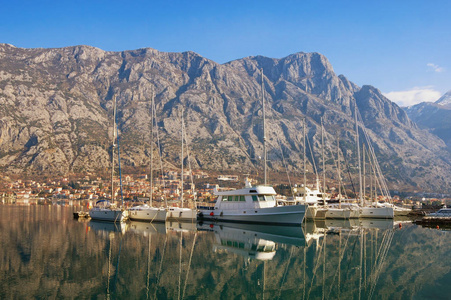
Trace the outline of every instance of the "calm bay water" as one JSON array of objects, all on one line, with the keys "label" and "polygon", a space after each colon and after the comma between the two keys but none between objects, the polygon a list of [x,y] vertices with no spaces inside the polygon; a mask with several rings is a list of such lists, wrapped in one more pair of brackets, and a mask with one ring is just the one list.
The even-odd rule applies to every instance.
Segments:
[{"label": "calm bay water", "polygon": [[248,226],[233,224],[199,224],[183,223],[149,224],[137,222],[114,224],[72,219],[73,207],[34,205],[30,206],[0,205],[0,299],[60,298],[159,299],[450,299],[449,284],[451,280],[451,243],[448,231],[426,228],[407,223],[400,225],[394,221],[336,222],[309,223],[302,227]]}]

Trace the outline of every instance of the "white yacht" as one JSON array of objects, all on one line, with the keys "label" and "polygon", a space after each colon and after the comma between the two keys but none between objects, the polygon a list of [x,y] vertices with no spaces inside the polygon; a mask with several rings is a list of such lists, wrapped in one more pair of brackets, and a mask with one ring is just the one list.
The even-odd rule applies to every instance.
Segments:
[{"label": "white yacht", "polygon": [[[114,150],[117,146],[118,150],[118,155],[119,171],[121,166],[120,163],[119,148],[119,144],[117,138],[117,133],[116,110],[117,112],[116,103],[116,98],[114,95],[113,100],[113,130],[112,153],[112,161],[111,165],[112,170],[111,177],[111,198],[112,202],[105,200],[101,200],[97,201],[95,206],[89,210],[89,215],[92,220],[108,221],[113,222],[117,222],[124,221],[128,218],[128,213],[123,207],[123,197],[122,200],[122,207],[117,207],[114,201],[114,197],[115,193],[114,188],[114,169],[115,163],[114,156],[115,152]],[[121,186],[121,192],[122,190],[122,184]]]},{"label": "white yacht", "polygon": [[127,211],[117,207],[113,204],[106,200],[97,201],[95,206],[89,210],[89,215],[92,220],[108,221],[113,222],[119,222],[124,221],[127,217]]},{"label": "white yacht", "polygon": [[197,217],[197,210],[188,208],[180,207],[169,207],[167,213],[167,219],[169,220],[190,221],[196,221]]},{"label": "white yacht", "polygon": [[386,219],[393,219],[394,217],[394,211],[393,207],[362,206],[359,211],[359,217],[362,218],[367,218]]},{"label": "white yacht", "polygon": [[295,205],[277,206],[275,198],[276,193],[273,187],[269,186],[255,186],[254,188],[246,177],[245,186],[243,189],[228,191],[219,191],[215,190],[215,195],[218,196],[214,207],[199,207],[198,219],[231,222],[258,223],[271,223],[283,225],[291,225],[302,224],[305,212],[305,205],[301,204]]},{"label": "white yacht", "polygon": [[[129,209],[129,216],[130,220],[134,221],[155,222],[165,222],[167,217],[167,211],[166,207],[159,207],[152,205],[153,193],[154,186],[153,183],[153,147],[151,142],[150,144],[150,179],[149,192],[150,196],[148,201],[149,202],[138,206],[135,206]],[[159,130],[158,129],[156,117],[155,105],[154,96],[152,96],[151,103],[151,116],[150,120],[151,124],[150,136],[151,140],[155,140],[155,131]],[[158,133],[157,134],[157,144],[159,144]],[[159,151],[160,161],[161,165],[161,154]],[[160,171],[163,173],[163,170]],[[159,145],[158,148],[160,149]]]},{"label": "white yacht", "polygon": [[167,212],[166,208],[162,207],[154,207],[147,205],[149,204],[144,204],[142,205],[136,206],[128,209],[129,214],[128,216],[132,221],[161,222],[165,222],[167,216]]}]

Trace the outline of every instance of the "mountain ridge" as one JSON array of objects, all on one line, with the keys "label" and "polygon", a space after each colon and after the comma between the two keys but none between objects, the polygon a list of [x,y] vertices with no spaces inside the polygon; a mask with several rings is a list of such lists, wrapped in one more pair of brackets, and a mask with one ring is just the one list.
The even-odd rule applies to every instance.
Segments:
[{"label": "mountain ridge", "polygon": [[[378,89],[370,86],[359,87],[342,75],[337,76],[327,58],[321,54],[300,52],[278,59],[261,56],[252,56],[220,64],[192,52],[163,52],[150,48],[113,52],[89,46],[78,46],[48,49],[24,49],[0,44],[0,102],[3,108],[0,112],[0,167],[4,173],[60,173],[108,169],[111,137],[112,98],[115,94],[118,102],[118,117],[121,140],[121,159],[126,166],[141,168],[149,164],[149,142],[150,99],[154,93],[162,143],[163,159],[170,168],[180,166],[180,117],[183,112],[188,134],[194,167],[215,170],[257,170],[262,166],[256,160],[262,153],[261,94],[261,68],[264,70],[265,101],[268,107],[267,140],[271,147],[268,154],[271,169],[280,170],[285,163],[292,172],[301,172],[301,139],[302,119],[306,120],[311,149],[307,151],[309,155],[309,171],[319,161],[320,141],[320,122],[323,117],[326,133],[327,154],[332,157],[336,135],[343,141],[343,151],[346,158],[353,162],[353,110],[357,105],[386,175],[396,189],[408,185],[417,188],[446,189],[451,173],[451,160],[443,141],[416,126],[400,108],[382,95]],[[333,162],[326,166],[328,177],[335,177]]]}]

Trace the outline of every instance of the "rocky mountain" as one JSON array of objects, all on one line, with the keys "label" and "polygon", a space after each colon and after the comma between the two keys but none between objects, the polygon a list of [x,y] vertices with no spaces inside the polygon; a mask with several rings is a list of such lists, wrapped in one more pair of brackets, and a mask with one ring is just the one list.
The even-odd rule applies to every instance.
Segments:
[{"label": "rocky mountain", "polygon": [[451,152],[451,91],[446,93],[434,103],[430,102],[424,102],[408,107],[404,108],[410,118],[421,128],[428,130],[442,139],[447,144],[449,152]]},{"label": "rocky mountain", "polygon": [[319,53],[296,53],[280,59],[256,56],[219,64],[192,52],[174,53],[161,52],[150,48],[119,52],[109,52],[87,46],[80,46],[52,49],[24,49],[0,43],[0,168],[7,173],[41,173],[64,174],[68,172],[99,171],[109,169],[111,148],[113,95],[117,100],[122,165],[143,168],[149,165],[150,125],[150,99],[155,96],[159,133],[164,162],[171,167],[181,166],[181,117],[183,113],[189,143],[192,167],[206,170],[256,172],[263,169],[261,161],[263,134],[262,116],[261,69],[264,69],[264,80],[269,165],[272,170],[280,171],[286,166],[291,172],[302,173],[302,127],[305,119],[308,138],[307,150],[310,172],[320,162],[321,144],[320,122],[322,118],[326,133],[325,139],[328,177],[335,177],[334,158],[336,137],[340,137],[341,148],[351,169],[355,173],[354,111],[357,106],[366,129],[367,136],[374,148],[385,175],[390,181],[392,188],[400,189],[407,185],[429,190],[444,190],[450,186],[451,158],[443,141],[430,133],[417,127],[403,110],[383,96],[379,90],[370,86],[358,87],[342,75],[337,76],[328,60]]},{"label": "rocky mountain", "polygon": [[446,93],[440,98],[435,102],[437,104],[441,106],[446,107],[450,109],[451,109],[451,90]]}]

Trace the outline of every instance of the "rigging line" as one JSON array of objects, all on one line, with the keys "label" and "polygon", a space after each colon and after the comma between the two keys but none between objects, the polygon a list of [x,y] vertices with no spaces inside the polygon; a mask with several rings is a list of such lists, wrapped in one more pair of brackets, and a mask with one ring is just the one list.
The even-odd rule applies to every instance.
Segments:
[{"label": "rigging line", "polygon": [[162,268],[164,257],[166,247],[167,243],[167,239],[168,239],[167,235],[165,235],[165,239],[163,249],[162,257],[161,259],[159,268],[157,276],[156,285],[154,296],[154,299],[157,299],[157,296],[156,296],[160,282],[162,270]]},{"label": "rigging line", "polygon": [[149,299],[149,295],[150,289],[149,285],[150,283],[150,263],[151,245],[151,234],[149,234],[148,245],[148,261],[147,272],[146,289],[146,299]]},{"label": "rigging line", "polygon": [[119,275],[119,267],[121,251],[122,243],[122,239],[123,239],[122,235],[121,235],[119,247],[118,257],[117,262],[115,276],[115,278],[112,292],[114,292],[116,288],[118,273]]},{"label": "rigging line", "polygon": [[[341,254],[339,256],[339,260],[338,262],[340,266],[344,257],[345,251],[346,247],[347,249],[348,242],[350,238],[350,236],[352,235],[348,234],[347,238],[345,241],[345,245],[343,246],[343,250]],[[335,280],[338,274],[339,271],[340,273],[340,268],[337,268],[336,273],[335,271],[334,277],[331,283],[329,293],[327,299],[329,299],[331,298],[330,295],[332,292],[332,288],[333,290]],[[338,286],[340,286],[340,282],[338,279]],[[341,233],[340,231],[340,235],[341,237]]]},{"label": "rigging line", "polygon": [[[284,166],[287,175],[288,183],[289,181],[290,190],[292,194],[293,200],[294,198],[294,193],[292,187],[291,179],[288,170],[288,165],[286,162],[285,157],[283,151],[281,140],[278,134],[276,134],[277,141],[278,143],[282,158],[282,162]],[[274,109],[271,108],[272,113],[273,111],[272,118],[273,123],[276,123],[274,119]],[[270,142],[269,144],[272,146],[272,145]],[[271,128],[270,125],[269,127]],[[274,146],[273,148],[275,148]]]},{"label": "rigging line", "polygon": [[[195,193],[195,189],[193,177],[193,172],[192,172],[190,155],[189,146],[187,137],[186,130],[183,130],[184,134],[185,144],[187,155],[188,165],[190,177],[191,185],[191,190],[193,197],[194,203],[194,207],[197,207],[197,194]],[[185,128],[184,123],[182,125],[184,129]]]},{"label": "rigging line", "polygon": [[[344,159],[344,155],[341,150],[342,149],[338,149],[337,153],[338,155],[337,159],[332,155],[333,164],[337,169],[339,172],[338,178],[338,182],[339,188],[341,187],[344,189],[340,192],[342,192],[345,198],[348,198],[345,186],[341,176],[341,170],[339,164],[341,160],[340,158],[343,157]],[[333,152],[332,150],[331,152]],[[341,153],[341,157],[340,155]],[[340,194],[342,193],[338,193]],[[343,198],[342,196],[341,198]],[[352,183],[352,180],[351,181]]]},{"label": "rigging line", "polygon": [[187,285],[188,278],[190,270],[190,267],[194,250],[194,247],[196,242],[197,234],[197,230],[194,237],[192,246],[189,260],[187,270],[184,286],[182,294],[182,300],[184,297]]},{"label": "rigging line", "polygon": [[317,178],[318,178],[318,173],[316,165],[315,158],[313,153],[311,144],[308,138],[307,137],[307,142],[311,156],[312,160],[312,164],[314,169],[314,172]]},{"label": "rigging line", "polygon": [[[318,255],[315,267],[314,268],[311,282],[309,290],[307,296],[307,298],[308,300],[313,286],[313,282],[316,276],[316,271],[318,270],[319,266],[319,261],[321,257],[323,251],[324,237],[323,238],[323,243],[319,246],[320,250],[318,254]],[[326,234],[325,232],[324,234]]]},{"label": "rigging line", "polygon": [[345,157],[343,155],[343,159],[344,161],[346,166],[349,179],[351,183],[352,189],[354,194],[357,195],[356,192],[355,188],[351,175],[349,165]]},{"label": "rigging line", "polygon": [[111,244],[111,239],[108,240],[109,244],[108,261],[107,281],[107,299],[111,298],[110,297],[110,286],[111,268],[111,251],[112,253]]},{"label": "rigging line", "polygon": [[288,261],[286,265],[285,270],[282,277],[282,281],[279,290],[279,294],[277,298],[278,299],[280,299],[282,291],[282,288],[285,282],[286,277],[288,272],[288,268],[290,265],[289,261],[290,262],[291,261],[293,253],[293,245],[290,249],[290,255],[288,259]]},{"label": "rigging line", "polygon": [[383,175],[381,171],[380,166],[377,160],[374,149],[371,144],[370,141],[369,136],[366,130],[366,127],[364,126],[363,119],[358,109],[357,110],[357,114],[359,118],[359,121],[361,121],[363,125],[361,126],[368,146],[375,162],[377,172],[377,176],[379,176],[383,182],[381,184],[383,188],[381,191],[383,195],[388,197],[388,199],[391,199],[385,177]]},{"label": "rigging line", "polygon": [[165,207],[167,207],[167,199],[165,191],[166,189],[164,177],[163,161],[162,156],[162,149],[160,141],[159,131],[158,128],[159,128],[157,119],[155,102],[154,100],[152,104],[153,110],[152,108],[153,114],[153,122],[155,122],[157,142],[158,152],[160,161],[161,179],[163,186],[163,195]]},{"label": "rigging line", "polygon": [[122,207],[124,207],[123,189],[122,183],[121,168],[120,150],[119,141],[120,140],[118,136],[117,141],[118,158],[119,172],[119,179],[120,187],[121,197]]},{"label": "rigging line", "polygon": [[375,289],[377,282],[382,270],[382,266],[388,253],[388,251],[389,249],[394,236],[394,230],[389,230],[389,235],[388,240],[385,246],[384,247],[385,249],[386,247],[385,252],[381,260],[376,273],[374,279],[373,285],[370,292],[370,296],[369,299],[371,299]]},{"label": "rigging line", "polygon": [[305,300],[306,284],[306,255],[307,249],[306,245],[304,245],[303,254],[304,254],[303,257],[303,298],[301,299]]},{"label": "rigging line", "polygon": [[181,278],[182,266],[181,268],[182,262],[182,247],[183,237],[183,233],[181,230],[180,235],[180,244],[179,261],[179,278],[178,295],[178,299],[180,300],[181,298]]}]

